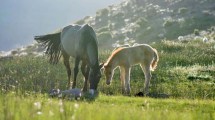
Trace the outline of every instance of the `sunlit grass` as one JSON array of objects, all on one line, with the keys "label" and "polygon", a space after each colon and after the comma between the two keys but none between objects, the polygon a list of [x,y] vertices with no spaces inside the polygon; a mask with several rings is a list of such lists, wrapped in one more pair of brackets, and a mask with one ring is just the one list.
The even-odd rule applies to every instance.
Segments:
[{"label": "sunlit grass", "polygon": [[[77,101],[71,100],[52,98],[48,96],[49,91],[54,88],[66,89],[67,79],[66,70],[62,62],[56,65],[50,65],[46,57],[36,57],[32,56],[20,57],[15,57],[11,60],[4,61],[0,61],[0,119],[11,120],[23,120],[27,119],[38,120],[57,120],[61,119],[88,120],[116,120],[120,119],[124,120],[137,119],[148,119],[171,120],[184,119],[188,120],[195,119],[199,120],[215,118],[215,67],[214,61],[215,59],[215,44],[204,44],[200,42],[182,43],[166,41],[153,44],[151,45],[159,51],[160,59],[157,69],[152,73],[152,77],[150,89],[151,93],[170,95],[168,99],[156,99],[144,97],[139,98],[133,97],[135,93],[142,91],[144,84],[144,74],[139,66],[133,67],[131,73],[131,97],[121,95],[121,88],[119,76],[119,70],[116,70],[111,86],[106,86],[104,75],[99,84],[98,90],[100,94],[98,97],[92,100],[91,99],[83,98]],[[100,51],[100,61],[104,62],[110,54],[110,51]],[[79,73],[77,87],[82,89],[83,83],[83,79],[81,73]]]},{"label": "sunlit grass", "polygon": [[0,119],[10,119],[17,120],[30,119],[34,120],[38,119],[45,120],[49,120],[70,119],[81,120],[85,119],[92,120],[98,120],[102,119],[107,120],[116,120],[121,119],[125,120],[136,119],[149,119],[170,120],[174,119],[179,120],[184,119],[188,120],[195,119],[199,120],[204,119],[211,119],[215,118],[215,114],[214,112],[215,106],[215,102],[211,100],[197,100],[175,99],[160,99],[144,98],[140,98],[121,96],[107,96],[101,93],[98,98],[94,101],[86,101],[84,100],[72,101],[57,99],[53,99],[46,97],[48,96],[37,94],[39,95],[25,96],[17,96],[14,92],[3,96],[1,94],[0,99],[1,112]]},{"label": "sunlit grass", "polygon": [[[197,98],[204,99],[215,99],[215,66],[214,62],[215,58],[214,48],[215,44],[203,44],[202,42],[198,42],[194,41],[189,43],[184,43],[168,41],[163,41],[163,42],[152,44],[152,46],[158,50],[160,58],[157,69],[152,73],[152,78],[151,82],[150,91],[154,93],[164,93],[169,95],[173,98],[189,98],[193,99]],[[44,93],[48,93],[52,88],[66,89],[67,77],[66,70],[62,62],[56,65],[50,65],[45,57],[40,57],[29,56],[25,57],[14,57],[14,59],[7,61],[0,61],[0,82],[1,92],[4,93],[12,91],[25,94],[29,92]],[[98,90],[104,94],[113,95],[121,95],[121,87],[120,83],[119,70],[116,70],[111,86],[107,86],[105,82],[105,78],[103,75],[99,85]],[[132,68],[131,75],[131,89],[132,95],[138,92],[143,90],[144,82],[144,75],[140,67],[137,66]],[[110,51],[100,51],[100,61],[104,63],[110,54]],[[77,82],[78,82],[77,87],[82,88],[83,84],[83,78],[80,71]],[[71,68],[73,65],[73,61],[71,61]],[[205,53],[207,50],[207,54]]]}]

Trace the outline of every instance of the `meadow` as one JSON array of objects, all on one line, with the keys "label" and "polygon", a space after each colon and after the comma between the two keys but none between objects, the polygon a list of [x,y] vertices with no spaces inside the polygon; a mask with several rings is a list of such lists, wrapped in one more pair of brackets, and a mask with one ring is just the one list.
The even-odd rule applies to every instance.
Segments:
[{"label": "meadow", "polygon": [[[168,98],[134,97],[134,94],[143,90],[144,82],[144,75],[138,66],[133,67],[131,73],[131,96],[122,96],[121,93],[119,75],[119,70],[116,70],[111,86],[106,86],[104,75],[102,78],[98,86],[99,95],[93,99],[82,98],[79,100],[72,100],[52,98],[48,96],[49,91],[54,88],[58,88],[64,90],[66,89],[67,77],[66,70],[62,62],[56,65],[50,65],[46,56],[38,57],[33,56],[15,57],[10,60],[4,60],[0,61],[0,113],[0,119],[8,120],[39,119],[76,119],[80,120],[87,119],[109,119],[107,120],[116,119],[178,119],[215,119],[215,62],[215,42],[206,43],[196,40],[194,41],[185,42],[163,41],[150,44],[159,51],[160,59],[157,69],[152,74],[152,78],[150,88],[150,92],[156,95],[162,94],[166,94],[170,97]],[[104,62],[112,51],[110,50],[100,52],[100,61]],[[83,79],[80,72],[78,78],[78,86],[80,89],[83,85]]]}]

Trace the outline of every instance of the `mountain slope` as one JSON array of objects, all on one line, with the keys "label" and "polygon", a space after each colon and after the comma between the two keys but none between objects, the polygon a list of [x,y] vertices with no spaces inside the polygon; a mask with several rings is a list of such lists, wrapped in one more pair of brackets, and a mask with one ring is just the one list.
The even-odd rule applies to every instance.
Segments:
[{"label": "mountain slope", "polygon": [[[215,4],[214,0],[127,0],[118,5],[113,5],[103,9],[97,11],[95,16],[88,16],[74,23],[79,24],[89,23],[96,31],[99,42],[99,47],[105,49],[113,49],[113,47],[123,44],[146,43],[150,43],[163,40],[163,39],[174,40],[178,38],[181,40],[188,40],[201,39],[205,38],[211,41],[215,41]],[[37,54],[44,50],[42,47],[37,44],[27,46],[26,48],[21,48],[8,52],[0,52],[0,56],[13,55],[25,55],[26,53],[31,54]]]},{"label": "mountain slope", "polygon": [[107,8],[97,11],[96,16],[92,17],[88,16],[83,19],[76,22],[78,24],[90,23],[95,29],[97,33],[100,45],[104,45],[108,47],[114,43],[119,44],[131,43],[135,42],[144,43],[150,43],[155,41],[159,41],[163,39],[175,39],[181,36],[193,33],[195,29],[198,30],[206,30],[215,24],[215,2],[212,0],[130,0],[122,2],[119,6],[110,6]]}]

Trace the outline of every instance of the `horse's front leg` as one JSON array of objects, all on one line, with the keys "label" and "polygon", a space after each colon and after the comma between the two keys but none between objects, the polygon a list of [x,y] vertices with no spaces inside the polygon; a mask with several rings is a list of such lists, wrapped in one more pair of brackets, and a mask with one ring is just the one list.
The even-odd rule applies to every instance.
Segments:
[{"label": "horse's front leg", "polygon": [[74,80],[72,86],[72,88],[75,88],[76,86],[76,79],[79,71],[79,67],[80,59],[79,57],[76,57],[75,60],[74,75]]},{"label": "horse's front leg", "polygon": [[86,61],[82,61],[81,69],[82,73],[84,76],[85,81],[84,82],[84,86],[82,90],[82,91],[86,92],[88,88],[88,81],[89,71],[90,69],[88,65],[87,67]]},{"label": "horse's front leg", "polygon": [[125,82],[125,71],[124,67],[120,67],[120,74],[121,86],[122,94],[125,94],[126,93]]},{"label": "horse's front leg", "polygon": [[132,68],[128,67],[126,68],[125,69],[125,83],[126,87],[125,85],[126,89],[126,94],[129,95],[130,95],[130,90],[131,92],[130,85],[130,69]]},{"label": "horse's front leg", "polygon": [[71,84],[70,80],[71,74],[71,70],[70,66],[69,61],[70,56],[64,52],[63,53],[63,59],[65,67],[66,67],[68,78],[67,88],[69,89]]}]

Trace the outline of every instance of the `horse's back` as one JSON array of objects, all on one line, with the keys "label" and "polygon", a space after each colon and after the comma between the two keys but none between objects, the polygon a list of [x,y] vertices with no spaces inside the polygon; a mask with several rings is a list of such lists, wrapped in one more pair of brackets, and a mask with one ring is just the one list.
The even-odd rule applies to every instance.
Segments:
[{"label": "horse's back", "polygon": [[154,53],[153,48],[150,46],[146,44],[140,44],[130,47],[122,48],[119,52],[119,57],[120,55],[119,59],[121,56],[121,59],[127,60],[131,65],[135,64],[139,64],[140,62],[148,60],[151,61],[153,59]]},{"label": "horse's back", "polygon": [[64,27],[61,33],[61,43],[64,50],[68,54],[71,56],[76,57],[78,53],[79,54],[83,54],[81,52],[84,48],[83,49],[84,45],[82,44],[87,44],[86,38],[85,40],[84,37],[87,38],[83,35],[86,35],[86,32],[93,36],[95,39],[96,37],[94,30],[87,24],[84,25],[71,25]]},{"label": "horse's back", "polygon": [[61,43],[64,51],[69,55],[75,57],[76,55],[76,50],[78,46],[78,42],[77,39],[78,41],[77,37],[79,36],[77,34],[78,30],[82,27],[78,25],[69,25],[65,27],[64,27],[61,33]]}]

